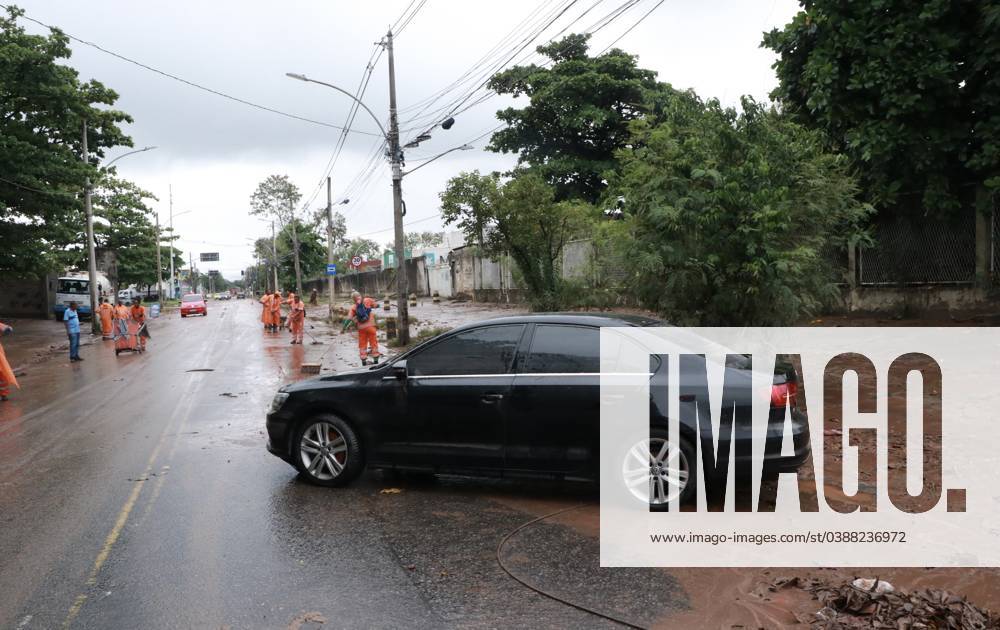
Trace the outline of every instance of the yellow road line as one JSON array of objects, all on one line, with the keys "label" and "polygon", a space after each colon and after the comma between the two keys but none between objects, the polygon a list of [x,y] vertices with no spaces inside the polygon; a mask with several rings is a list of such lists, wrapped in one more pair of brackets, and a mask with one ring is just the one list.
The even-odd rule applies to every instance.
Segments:
[{"label": "yellow road line", "polygon": [[[87,587],[96,584],[99,571],[107,560],[125,525],[145,485],[145,481],[138,481],[118,514],[116,521],[96,559],[86,582]],[[192,373],[187,387],[188,394],[183,401],[187,403],[176,432],[171,432],[170,429],[184,405],[177,405],[150,457],[142,477],[148,479],[158,454],[170,434],[177,436],[181,428],[186,425],[193,409],[196,394],[204,380],[199,373]],[[87,593],[80,593],[73,602],[63,623],[63,628],[69,628],[87,600]],[[155,501],[159,493],[161,483],[157,483],[151,501]],[[222,325],[220,320],[216,324],[212,337],[215,338],[215,334]],[[196,379],[202,381],[191,391],[191,385]],[[228,344],[222,354],[227,355],[233,344]],[[176,447],[177,439],[173,445]]]}]

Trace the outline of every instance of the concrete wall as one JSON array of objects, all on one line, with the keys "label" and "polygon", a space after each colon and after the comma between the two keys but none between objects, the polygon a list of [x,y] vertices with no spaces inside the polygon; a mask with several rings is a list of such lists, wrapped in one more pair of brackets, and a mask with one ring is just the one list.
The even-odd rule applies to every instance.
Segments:
[{"label": "concrete wall", "polygon": [[431,294],[433,294],[436,290],[441,298],[449,298],[453,296],[452,287],[452,271],[449,263],[427,267],[428,283]]},{"label": "concrete wall", "polygon": [[0,317],[51,318],[55,295],[57,276],[50,276],[45,278],[35,279],[22,279],[10,278],[0,279]]},{"label": "concrete wall", "polygon": [[[335,294],[338,299],[348,299],[352,291],[356,290],[365,295],[380,299],[387,294],[396,294],[396,272],[395,268],[357,273],[346,273],[335,276]],[[423,258],[414,258],[406,261],[406,268],[409,291],[420,296],[429,296],[428,278],[427,267]],[[308,280],[303,282],[303,291],[307,297],[314,287],[321,295],[326,295],[328,290],[327,277]]]}]

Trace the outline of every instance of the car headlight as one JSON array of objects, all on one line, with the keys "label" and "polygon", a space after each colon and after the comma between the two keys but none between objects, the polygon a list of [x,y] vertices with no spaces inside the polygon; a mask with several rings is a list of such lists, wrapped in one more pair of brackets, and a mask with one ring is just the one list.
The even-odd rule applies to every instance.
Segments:
[{"label": "car headlight", "polygon": [[278,392],[274,397],[271,403],[268,413],[274,413],[278,411],[289,397],[289,393],[282,392]]}]

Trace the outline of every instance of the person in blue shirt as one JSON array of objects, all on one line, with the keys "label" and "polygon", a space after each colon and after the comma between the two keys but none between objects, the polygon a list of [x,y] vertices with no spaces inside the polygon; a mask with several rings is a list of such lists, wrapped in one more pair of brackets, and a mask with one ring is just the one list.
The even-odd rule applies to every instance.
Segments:
[{"label": "person in blue shirt", "polygon": [[64,311],[64,320],[69,340],[70,362],[83,361],[79,356],[80,322],[76,302],[71,301],[66,311]]}]

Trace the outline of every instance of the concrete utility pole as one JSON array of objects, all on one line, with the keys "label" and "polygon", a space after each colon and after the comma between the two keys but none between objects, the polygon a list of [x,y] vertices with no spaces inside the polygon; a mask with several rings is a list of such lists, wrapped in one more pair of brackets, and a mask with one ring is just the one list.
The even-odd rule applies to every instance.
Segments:
[{"label": "concrete utility pole", "polygon": [[[327,177],[326,181],[327,199],[327,226],[328,248],[328,264],[334,264],[333,219],[331,181],[331,177]],[[333,313],[335,298],[335,277],[328,273],[328,290],[329,296],[328,317],[332,317]]]},{"label": "concrete utility pole", "polygon": [[169,215],[170,241],[170,247],[169,264],[170,268],[169,272],[170,286],[170,298],[171,300],[175,298],[175,280],[174,259],[173,242],[174,242],[173,221],[172,185],[168,185],[169,197]]},{"label": "concrete utility pole", "polygon": [[163,282],[161,256],[161,245],[159,217],[158,212],[156,214],[156,228],[157,250],[156,264],[157,266],[158,291],[157,296],[162,309],[163,295]]},{"label": "concrete utility pole", "polygon": [[276,247],[276,237],[274,225],[274,220],[271,221],[272,239],[272,263],[273,273],[274,291],[279,291],[278,282],[278,261]]},{"label": "concrete utility pole", "polygon": [[386,48],[388,59],[388,66],[390,109],[389,145],[392,175],[395,245],[395,255],[397,284],[398,338],[400,344],[407,344],[409,340],[408,311],[408,285],[405,265],[403,216],[401,184],[402,177],[396,97],[394,55],[391,28],[386,35]]},{"label": "concrete utility pole", "polygon": [[296,294],[302,296],[302,290],[301,271],[299,255],[299,244],[297,236],[297,220],[294,213],[294,205],[289,198],[290,223],[293,247],[293,258],[296,287]]},{"label": "concrete utility pole", "polygon": [[[85,207],[88,256],[88,269],[90,293],[90,305],[93,334],[98,335],[103,334],[96,312],[98,297],[96,257],[93,214],[91,196],[91,182],[89,176],[85,180],[84,201]],[[83,120],[82,149],[82,161],[88,165],[88,142],[87,121]]]}]

